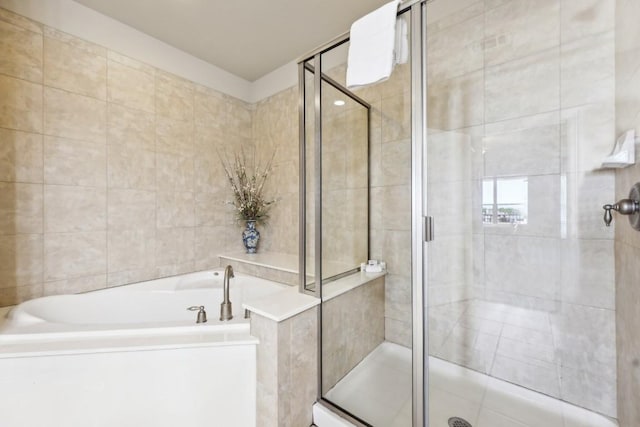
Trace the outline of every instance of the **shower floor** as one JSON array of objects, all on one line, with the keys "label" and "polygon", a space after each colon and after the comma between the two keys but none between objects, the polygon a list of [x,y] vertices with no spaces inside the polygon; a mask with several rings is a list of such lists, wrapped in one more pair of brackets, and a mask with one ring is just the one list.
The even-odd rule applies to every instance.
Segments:
[{"label": "shower floor", "polygon": [[[430,356],[429,396],[430,400],[429,427],[448,427],[447,421],[451,417],[462,417],[477,427],[617,427],[617,423],[603,416],[544,395]],[[334,403],[360,416],[375,427],[411,427],[411,350],[386,341],[378,347],[327,393],[327,398]]]}]

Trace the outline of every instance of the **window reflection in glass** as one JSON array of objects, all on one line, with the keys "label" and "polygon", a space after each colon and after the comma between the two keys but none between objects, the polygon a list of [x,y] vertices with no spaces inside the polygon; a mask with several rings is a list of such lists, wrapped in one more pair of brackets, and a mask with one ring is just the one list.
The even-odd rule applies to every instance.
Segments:
[{"label": "window reflection in glass", "polygon": [[492,178],[483,180],[482,187],[483,202],[482,209],[483,224],[505,224],[510,225],[527,224],[528,212],[528,180],[525,176],[518,178]]}]

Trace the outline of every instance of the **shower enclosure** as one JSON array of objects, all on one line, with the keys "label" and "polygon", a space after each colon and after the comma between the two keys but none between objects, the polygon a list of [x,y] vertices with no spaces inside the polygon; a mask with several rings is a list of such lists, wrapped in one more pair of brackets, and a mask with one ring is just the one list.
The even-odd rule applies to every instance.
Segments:
[{"label": "shower enclosure", "polygon": [[[411,263],[412,252],[419,257],[423,244],[421,236],[422,224],[422,179],[412,182],[411,158],[422,159],[421,151],[424,134],[421,110],[425,103],[422,61],[424,1],[412,1],[403,3],[399,17],[408,27],[414,60],[398,65],[389,81],[352,91],[345,88],[346,59],[349,40],[345,36],[307,57],[299,64],[301,141],[300,176],[305,176],[301,188],[301,244],[300,271],[302,290],[322,298],[321,315],[320,375],[318,396],[324,404],[349,416],[352,422],[364,425],[422,425],[424,413],[423,337],[424,305],[420,282],[424,263]],[[337,278],[352,274],[366,278],[371,277],[357,271],[369,258],[386,261],[387,273],[386,278],[373,280],[335,299],[326,298]],[[377,380],[369,374],[374,369],[384,381]],[[412,216],[412,199],[417,200],[416,214]],[[421,162],[412,169],[420,176]],[[381,408],[377,413],[369,410],[373,405]],[[420,325],[415,328],[417,335],[412,336],[413,324]],[[412,121],[412,111],[418,113]],[[412,308],[412,289],[415,293]]]},{"label": "shower enclosure", "polygon": [[[480,384],[520,395],[520,389],[558,405],[560,427],[578,409],[586,417],[616,417],[616,364],[613,229],[603,225],[601,205],[614,200],[614,172],[599,168],[615,139],[615,1],[505,0],[434,0],[404,2],[399,17],[408,25],[412,49],[409,63],[397,65],[389,81],[351,91],[344,88],[348,40],[345,35],[300,62],[301,176],[305,176],[301,190],[301,288],[321,298],[334,279],[354,272],[365,259],[381,259],[387,263],[381,319],[375,313],[339,311],[322,301],[319,399],[357,424],[378,426],[445,425],[450,417],[461,416],[480,426],[512,419],[528,425],[505,394],[494,393],[495,400],[469,397],[464,392],[447,389],[442,370],[478,380]],[[381,333],[361,347],[344,340],[360,316],[369,319]],[[339,373],[330,367],[338,356],[352,361]],[[549,413],[545,426],[555,426],[556,415]],[[354,348],[368,348],[366,354],[349,352]]]}]

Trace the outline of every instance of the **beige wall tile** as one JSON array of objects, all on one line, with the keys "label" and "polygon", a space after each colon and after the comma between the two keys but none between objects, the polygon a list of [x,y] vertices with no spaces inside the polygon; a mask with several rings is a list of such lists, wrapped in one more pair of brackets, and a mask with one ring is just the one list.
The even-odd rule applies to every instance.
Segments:
[{"label": "beige wall tile", "polygon": [[0,259],[3,261],[0,264],[0,288],[15,288],[16,286],[35,285],[42,283],[43,279],[43,236],[40,234],[22,234],[24,235],[3,236],[0,240]]},{"label": "beige wall tile", "polygon": [[0,93],[2,93],[2,97],[0,97],[0,127],[30,132],[41,133],[43,128],[43,122],[42,115],[43,111],[42,92],[43,89],[41,85],[10,77],[4,75],[0,75]]},{"label": "beige wall tile", "polygon": [[194,162],[194,187],[195,191],[205,193],[217,193],[229,191],[228,182],[220,159],[217,155],[208,154],[204,155],[196,155]]},{"label": "beige wall tile", "polygon": [[0,289],[0,306],[5,306],[17,304],[35,298],[43,296],[43,284],[37,284],[35,285],[30,285],[11,288],[6,288]]},{"label": "beige wall tile", "polygon": [[0,73],[27,80],[38,83],[42,83],[43,69],[43,39],[42,35],[16,25],[0,20]]},{"label": "beige wall tile", "polygon": [[120,146],[113,147],[109,146],[108,149],[107,159],[108,163],[108,184],[109,188],[130,188],[150,190],[155,190],[156,186],[156,152],[143,149]]},{"label": "beige wall tile", "polygon": [[44,180],[46,184],[77,185],[81,186],[106,187],[106,170],[107,166],[105,145],[101,144],[88,143],[81,141],[45,136],[44,141]]},{"label": "beige wall tile", "polygon": [[[468,20],[441,30],[431,32],[427,38],[429,57],[428,77],[429,81],[435,81],[450,78],[468,73],[483,68],[484,64],[484,15],[480,15]],[[405,81],[410,81],[402,76],[400,78]]]},{"label": "beige wall tile", "polygon": [[154,74],[150,74],[144,71],[122,64],[111,59],[108,60],[108,77],[107,96],[108,101],[123,105],[132,108],[140,109],[149,112],[155,112],[155,91]]},{"label": "beige wall tile", "polygon": [[322,332],[324,337],[322,351],[322,362],[323,368],[322,389],[324,394],[368,354],[384,340],[384,315],[385,281],[381,278],[368,283],[330,300],[323,304]]},{"label": "beige wall tile", "polygon": [[[196,126],[207,127],[211,126],[219,128],[227,124],[227,108],[227,103],[223,95],[210,89],[200,87],[195,91],[194,100],[194,119]],[[211,120],[214,116],[217,120]]]},{"label": "beige wall tile", "polygon": [[16,131],[0,128],[0,181],[14,182],[24,182],[39,183],[43,182],[43,139],[42,135]]},{"label": "beige wall tile", "polygon": [[106,275],[102,274],[103,275],[87,276],[55,281],[45,282],[43,286],[43,296],[59,295],[64,294],[71,294],[83,292],[87,292],[96,290],[106,288]]},{"label": "beige wall tile", "polygon": [[580,105],[601,103],[613,105],[615,93],[615,42],[614,31],[579,39],[569,43],[563,43],[561,50],[561,103],[563,108]]},{"label": "beige wall tile", "polygon": [[411,235],[410,231],[397,231],[390,230],[385,231],[384,240],[384,258],[387,263],[387,269],[389,273],[402,275],[406,275],[411,267]]},{"label": "beige wall tile", "polygon": [[560,113],[556,111],[548,113],[486,125],[483,141],[483,148],[485,168],[484,176],[506,176],[554,174],[560,173],[560,158],[561,154],[560,135]]},{"label": "beige wall tile", "polygon": [[47,35],[44,39],[44,84],[53,87],[88,96],[102,100],[106,100],[107,67],[106,50],[90,44],[72,36],[60,37],[47,31]]},{"label": "beige wall tile", "polygon": [[57,233],[49,233],[45,235],[44,248],[44,278],[47,282],[79,277],[100,275],[106,273],[107,253],[106,231],[97,232]]},{"label": "beige wall tile", "polygon": [[139,229],[146,228],[155,228],[156,220],[156,193],[152,191],[148,191],[128,189],[110,189],[108,192],[108,224],[109,230]]},{"label": "beige wall tile", "polygon": [[382,223],[386,229],[395,230],[409,230],[411,227],[411,185],[401,185],[399,186],[388,186],[384,188],[384,199],[382,213]]},{"label": "beige wall tile", "polygon": [[196,125],[194,131],[194,150],[197,156],[202,155],[218,157],[218,153],[224,154],[227,147],[225,130],[220,127],[217,127],[216,124],[222,127],[222,124],[213,122],[210,126],[204,126]]},{"label": "beige wall tile", "polygon": [[560,45],[560,28],[559,21],[560,5],[558,0],[512,0],[500,6],[487,11],[485,15],[485,61],[487,65],[495,65],[533,54]]},{"label": "beige wall tile", "polygon": [[410,162],[411,151],[410,144],[410,140],[399,141],[382,144],[381,155],[383,160],[382,165],[382,179],[385,186],[392,185],[403,185],[410,182],[410,176],[411,172],[410,168],[406,167]]},{"label": "beige wall tile", "polygon": [[156,259],[156,263],[159,268],[165,268],[193,262],[194,256],[195,231],[191,226],[186,228],[173,228],[157,229]]},{"label": "beige wall tile", "polygon": [[14,13],[7,9],[0,8],[0,21],[11,24],[38,34],[43,34],[43,25],[40,23],[27,18],[21,15]]},{"label": "beige wall tile", "polygon": [[485,120],[489,123],[501,120],[535,114],[560,109],[560,84],[559,77],[560,57],[558,47],[515,60],[493,67],[487,68],[485,83],[485,96],[486,100],[485,113]]},{"label": "beige wall tile", "polygon": [[187,227],[193,227],[195,224],[195,215],[194,194],[190,192],[166,192],[162,191],[157,193],[157,228]]},{"label": "beige wall tile", "polygon": [[107,56],[108,60],[115,62],[138,71],[144,72],[150,75],[155,75],[157,69],[152,66],[145,63],[122,54],[111,50],[107,50]]},{"label": "beige wall tile", "polygon": [[154,268],[113,272],[108,273],[107,278],[107,286],[110,287],[125,285],[154,279],[159,277],[157,274],[157,270],[154,265]]},{"label": "beige wall tile", "polygon": [[66,233],[73,232],[106,230],[106,190],[96,188],[69,186],[45,185],[44,207],[45,215],[45,233]]},{"label": "beige wall tile", "polygon": [[393,319],[389,318],[385,318],[385,340],[401,345],[405,347],[411,348],[412,341],[411,324]]},{"label": "beige wall tile", "polygon": [[128,230],[110,230],[108,233],[108,269],[109,273],[125,271],[149,269],[155,267],[155,229],[130,229]]},{"label": "beige wall tile", "polygon": [[[600,200],[608,200],[612,197],[611,193],[616,185],[613,171],[597,171],[595,172],[573,173],[566,175],[566,201],[567,205],[566,222],[567,235],[572,238],[581,239],[612,239],[614,235],[614,229],[605,226],[603,219],[603,212],[599,209],[591,210],[589,206],[600,205]],[[628,196],[628,193],[614,198],[616,200]]]},{"label": "beige wall tile", "polygon": [[[448,5],[437,5],[439,4],[430,5],[427,21],[427,34],[429,35],[433,32],[437,32],[472,18],[483,13],[484,11],[497,6],[506,0],[464,0],[456,3],[457,8],[449,8]],[[441,10],[438,6],[442,6]]]},{"label": "beige wall tile", "polygon": [[227,113],[227,123],[231,132],[245,138],[252,138],[252,111],[250,107],[241,101],[227,97],[228,100],[227,105],[228,110]]},{"label": "beige wall tile", "polygon": [[561,24],[561,34],[563,42],[574,40],[578,38],[612,30],[615,24],[615,18],[616,0],[560,0]]},{"label": "beige wall tile", "polygon": [[562,170],[567,172],[592,171],[600,168],[603,158],[609,154],[612,147],[612,142],[615,138],[615,130],[616,122],[619,117],[617,110],[612,103],[583,105],[578,107],[561,110],[562,129],[561,138]]},{"label": "beige wall tile", "polygon": [[156,140],[156,151],[164,153],[179,154],[185,156],[192,154],[194,149],[193,139],[194,129],[192,121],[183,121],[167,119],[159,119],[157,123],[156,130],[157,137]]},{"label": "beige wall tile", "polygon": [[27,234],[35,234],[43,232],[43,192],[42,185],[38,184],[16,183],[8,183],[0,182],[0,235]]},{"label": "beige wall tile", "polygon": [[207,193],[197,192],[195,195],[195,226],[207,226],[211,227],[216,226],[221,226],[226,224],[231,207],[226,202],[229,198],[225,194],[219,193]]},{"label": "beige wall tile", "polygon": [[106,143],[106,103],[93,98],[75,94],[61,90],[46,87],[44,95],[45,104],[44,121],[45,134],[97,143]]},{"label": "beige wall tile", "polygon": [[428,182],[431,184],[443,182],[460,181],[471,179],[479,179],[484,176],[483,142],[484,132],[484,126],[478,126],[449,132],[442,132],[430,134],[428,138],[429,142],[427,146],[427,163]]},{"label": "beige wall tile", "polygon": [[394,275],[390,274],[385,277],[385,317],[398,320],[403,322],[410,323],[412,315],[412,289],[410,276],[406,275]]},{"label": "beige wall tile", "polygon": [[156,113],[161,116],[175,120],[186,121],[193,120],[194,114],[194,87],[193,83],[165,72],[156,72],[155,80],[156,88]]},{"label": "beige wall tile", "polygon": [[108,123],[107,140],[109,145],[123,145],[132,148],[155,151],[155,129],[156,123],[154,114],[139,110],[133,109],[112,103],[108,103]]},{"label": "beige wall tile", "polygon": [[484,85],[485,71],[481,70],[450,79],[437,82],[429,83],[427,92],[429,117],[429,129],[446,130],[452,130],[482,124],[484,119],[484,106],[485,100]]},{"label": "beige wall tile", "polygon": [[158,153],[156,157],[156,175],[157,189],[165,191],[173,191],[182,190],[189,191],[194,188],[194,162],[193,157],[173,154]]},{"label": "beige wall tile", "polygon": [[225,225],[214,227],[207,226],[201,227],[196,227],[195,236],[195,247],[194,251],[195,261],[195,269],[202,270],[217,267],[220,265],[219,255],[225,253],[226,247],[224,240],[225,232]]}]

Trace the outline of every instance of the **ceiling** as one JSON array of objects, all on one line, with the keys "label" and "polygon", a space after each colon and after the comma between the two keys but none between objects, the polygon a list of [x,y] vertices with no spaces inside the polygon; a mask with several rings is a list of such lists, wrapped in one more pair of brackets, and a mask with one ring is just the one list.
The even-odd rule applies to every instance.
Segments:
[{"label": "ceiling", "polygon": [[292,61],[349,30],[352,22],[389,1],[383,0],[215,0],[75,0],[75,1],[158,39],[218,67],[249,81],[254,81],[281,66]]}]

